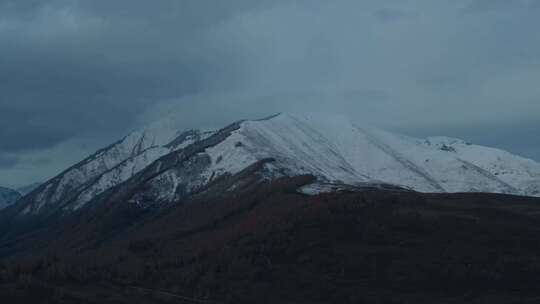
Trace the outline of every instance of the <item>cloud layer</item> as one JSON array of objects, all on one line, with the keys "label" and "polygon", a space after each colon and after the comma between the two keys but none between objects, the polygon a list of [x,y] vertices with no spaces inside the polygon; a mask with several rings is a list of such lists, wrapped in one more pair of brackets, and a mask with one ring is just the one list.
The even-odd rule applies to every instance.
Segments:
[{"label": "cloud layer", "polygon": [[[0,172],[0,184],[15,185],[46,178],[78,158],[122,135],[139,124],[172,112],[188,126],[217,126],[235,119],[264,116],[273,112],[306,110],[345,113],[355,120],[405,130],[440,131],[460,129],[464,137],[484,138],[478,132],[490,135],[488,126],[502,126],[523,134],[523,141],[530,141],[535,126],[540,125],[540,38],[540,6],[536,0],[459,0],[455,1],[405,0],[367,1],[277,0],[185,1],[101,0],[0,0]],[[539,159],[540,142],[530,143],[528,149],[499,132],[498,140],[485,141]]]}]

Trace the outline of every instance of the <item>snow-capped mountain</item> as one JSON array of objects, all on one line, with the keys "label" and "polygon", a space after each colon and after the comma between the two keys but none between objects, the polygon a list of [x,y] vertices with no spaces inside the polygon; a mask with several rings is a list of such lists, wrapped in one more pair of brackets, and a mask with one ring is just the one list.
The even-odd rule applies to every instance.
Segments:
[{"label": "snow-capped mountain", "polygon": [[217,143],[170,167],[158,160],[156,165],[162,169],[158,174],[147,176],[141,191],[131,198],[131,202],[172,202],[199,190],[221,176],[230,176],[238,173],[248,166],[259,161],[273,159],[263,165],[263,178],[308,174],[316,175],[318,181],[312,188],[306,187],[305,192],[321,189],[320,184],[347,184],[351,185],[380,184],[390,184],[425,192],[489,192],[528,195],[539,195],[540,181],[540,164],[500,150],[473,145],[457,139],[438,137],[419,139],[399,135],[369,127],[358,127],[342,117],[314,116],[298,116],[283,114],[263,120],[241,122]]},{"label": "snow-capped mountain", "polygon": [[208,136],[212,133],[195,130],[178,131],[177,122],[171,119],[166,119],[152,124],[140,130],[134,132],[117,142],[93,154],[32,191],[22,199],[24,207],[22,214],[38,214],[60,209],[69,210],[76,209],[104,191],[125,181],[160,157],[177,149],[181,149]]},{"label": "snow-capped mountain", "polygon": [[21,196],[22,195],[18,192],[14,190],[8,188],[2,187],[0,187],[0,210],[1,210],[11,205],[17,201]]},{"label": "snow-capped mountain", "polygon": [[[501,150],[474,145],[458,139],[439,137],[420,139],[395,134],[371,127],[359,127],[343,117],[281,114],[260,120],[236,122],[216,132],[178,131],[173,120],[165,120],[133,133],[115,144],[101,150],[42,185],[21,200],[22,214],[38,214],[53,209],[64,213],[79,209],[115,186],[114,193],[107,193],[107,197],[112,197],[143,206],[174,202],[205,191],[211,186],[226,178],[230,178],[249,170],[262,179],[309,174],[317,177],[317,182],[302,189],[306,194],[328,189],[320,185],[330,184],[363,185],[369,184],[392,185],[424,192],[488,192],[540,196],[540,164]],[[222,191],[234,190],[242,185],[232,183]]]}]

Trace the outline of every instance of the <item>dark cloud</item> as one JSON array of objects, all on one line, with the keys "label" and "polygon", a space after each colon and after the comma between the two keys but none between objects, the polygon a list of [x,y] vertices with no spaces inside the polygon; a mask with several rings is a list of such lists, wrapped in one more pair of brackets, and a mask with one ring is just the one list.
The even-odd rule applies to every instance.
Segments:
[{"label": "dark cloud", "polygon": [[212,86],[208,81],[221,77],[225,83],[227,78],[220,71],[233,72],[233,67],[227,67],[227,55],[221,53],[219,49],[207,50],[204,59],[191,45],[205,27],[218,22],[232,11],[219,2],[209,10],[193,1],[161,1],[159,5],[144,1],[4,1],[0,6],[0,36],[3,42],[0,46],[0,92],[0,110],[2,114],[0,121],[0,140],[7,143],[1,148],[8,150],[15,150],[48,147],[77,135],[98,135],[111,129],[118,133],[132,124],[135,117],[155,101],[196,93],[202,87]]},{"label": "dark cloud", "polygon": [[[216,126],[240,118],[258,117],[281,111],[328,111],[346,113],[354,119],[384,126],[434,129],[438,126],[474,128],[489,137],[486,126],[503,125],[508,128],[520,128],[524,121],[535,121],[540,115],[540,90],[536,82],[540,75],[540,47],[538,1],[461,0],[457,1],[403,0],[334,1],[312,0],[232,0],[228,1],[172,0],[0,0],[0,154],[17,156],[19,160],[9,171],[0,172],[0,181],[43,179],[93,150],[119,137],[140,123],[174,112],[187,126],[210,125]],[[527,154],[517,141],[501,136],[493,144]],[[54,159],[40,167],[35,161],[39,154]],[[3,160],[5,167],[15,160]],[[28,174],[29,167],[34,168],[31,179]]]}]

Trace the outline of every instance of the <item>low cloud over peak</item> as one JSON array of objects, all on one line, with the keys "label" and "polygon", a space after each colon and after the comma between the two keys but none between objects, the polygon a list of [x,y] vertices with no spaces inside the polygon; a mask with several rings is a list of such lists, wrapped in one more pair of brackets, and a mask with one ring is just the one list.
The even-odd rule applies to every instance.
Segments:
[{"label": "low cloud over peak", "polygon": [[[473,0],[445,1],[412,0],[362,1],[345,0],[253,1],[189,1],[95,0],[91,1],[41,0],[28,1],[0,0],[0,165],[0,184],[21,184],[45,179],[85,154],[121,136],[141,123],[174,111],[187,126],[217,125],[237,119],[264,116],[270,113],[306,109],[344,113],[358,120],[404,130],[424,130],[444,126],[449,131],[465,127],[471,136],[491,125],[503,125],[523,131],[524,141],[531,138],[529,126],[540,122],[540,90],[535,81],[540,78],[540,39],[537,34],[540,6],[534,1],[495,1]],[[531,143],[528,151],[501,135],[498,146],[540,159],[538,143]],[[39,153],[49,161],[31,162]]]}]

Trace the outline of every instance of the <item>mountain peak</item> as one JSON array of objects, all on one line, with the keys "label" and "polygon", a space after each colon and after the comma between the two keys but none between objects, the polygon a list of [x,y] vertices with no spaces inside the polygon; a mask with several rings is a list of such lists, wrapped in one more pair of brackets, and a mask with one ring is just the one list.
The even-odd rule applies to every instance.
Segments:
[{"label": "mountain peak", "polygon": [[[127,193],[140,192],[125,200],[134,202],[147,201],[171,203],[202,191],[218,180],[234,176],[257,163],[258,178],[273,179],[283,176],[312,175],[322,184],[362,185],[367,184],[396,186],[423,192],[493,192],[526,195],[540,195],[540,164],[500,150],[469,144],[459,139],[438,136],[421,139],[396,134],[372,127],[358,126],[343,115],[320,113],[279,113],[262,119],[238,121],[218,131],[182,130],[177,128],[182,123],[170,117],[148,125],[106,148],[101,150],[47,182],[21,200],[21,214],[39,214],[43,212],[70,212],[81,208],[109,189],[114,188],[118,191],[129,186]],[[311,187],[323,190],[329,187]]]}]

